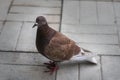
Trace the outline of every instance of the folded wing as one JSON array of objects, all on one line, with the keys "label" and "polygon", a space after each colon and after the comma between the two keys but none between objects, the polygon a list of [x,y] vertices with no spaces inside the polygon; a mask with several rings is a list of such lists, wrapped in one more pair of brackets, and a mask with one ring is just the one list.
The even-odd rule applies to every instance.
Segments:
[{"label": "folded wing", "polygon": [[80,47],[77,46],[73,40],[71,40],[62,34],[60,33],[58,31],[50,41],[48,45],[46,46],[45,51],[46,52],[44,52],[47,57],[52,60],[57,61],[61,61],[68,60],[73,56],[79,53],[80,51]]}]

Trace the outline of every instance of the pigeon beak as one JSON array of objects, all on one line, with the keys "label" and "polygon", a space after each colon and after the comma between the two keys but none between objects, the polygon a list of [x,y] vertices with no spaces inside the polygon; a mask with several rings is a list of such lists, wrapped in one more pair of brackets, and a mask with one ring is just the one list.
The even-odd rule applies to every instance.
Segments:
[{"label": "pigeon beak", "polygon": [[39,24],[35,23],[32,28],[33,28]]}]

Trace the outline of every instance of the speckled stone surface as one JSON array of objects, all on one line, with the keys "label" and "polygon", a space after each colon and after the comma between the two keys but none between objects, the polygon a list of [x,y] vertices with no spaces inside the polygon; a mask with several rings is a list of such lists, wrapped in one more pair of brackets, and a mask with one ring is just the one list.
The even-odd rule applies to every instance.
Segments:
[{"label": "speckled stone surface", "polygon": [[[0,80],[119,80],[120,78],[119,74],[120,72],[119,68],[120,66],[120,31],[120,0],[0,0]],[[54,29],[61,32],[70,38],[74,40],[80,46],[87,49],[92,51],[98,54],[97,60],[98,64],[96,65],[85,63],[72,64],[60,65],[58,71],[52,75],[48,74],[49,73],[44,73],[44,70],[46,70],[45,66],[43,64],[44,62],[48,62],[49,60],[37,52],[35,45],[36,32],[36,28],[32,28],[32,27],[35,22],[35,18],[40,15],[45,16],[47,19],[49,25]]]}]

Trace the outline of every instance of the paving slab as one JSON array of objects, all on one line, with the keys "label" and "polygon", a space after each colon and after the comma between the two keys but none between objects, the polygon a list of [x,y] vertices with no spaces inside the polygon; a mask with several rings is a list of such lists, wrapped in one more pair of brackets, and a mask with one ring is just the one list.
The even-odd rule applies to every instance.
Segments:
[{"label": "paving slab", "polygon": [[55,80],[55,75],[54,74],[52,75],[42,72],[44,71],[44,67],[38,66],[31,66],[17,65],[1,65],[0,63],[0,79],[3,80]]},{"label": "paving slab", "polygon": [[63,23],[70,24],[79,24],[79,10],[80,12],[79,6],[79,4],[80,6],[79,1],[68,1],[64,0],[63,8],[62,21],[62,25]]},{"label": "paving slab", "polygon": [[[119,26],[120,22],[120,0],[67,0],[63,0],[63,8],[62,17],[61,15],[61,0],[13,0],[13,1],[12,5],[11,2],[12,0],[0,0],[0,50],[15,50],[12,52],[0,52],[0,80],[119,80],[120,78],[120,74],[119,76],[120,70],[119,71],[120,64],[119,66],[120,60],[120,47],[119,42],[120,34],[120,30]],[[35,18],[40,15],[45,16],[47,19],[50,26],[51,27],[58,31],[59,31],[60,21],[60,15],[62,18],[61,31],[63,33],[67,36],[79,43],[78,45],[84,48],[92,51],[100,55],[101,55],[101,64],[99,61],[98,65],[84,64],[78,64],[60,65],[60,69],[57,72],[57,74],[50,75],[46,73],[42,72],[46,69],[43,65],[43,63],[49,61],[48,59],[47,59],[37,52],[35,45],[36,32],[36,28],[32,28],[33,25],[35,21]],[[3,20],[6,20],[5,25],[3,25]],[[100,60],[100,57],[97,57],[98,61]],[[21,51],[23,52],[18,52]],[[28,51],[30,52],[25,52]]]},{"label": "paving slab", "polygon": [[0,52],[0,64],[8,64],[21,65],[32,65],[30,66],[37,65],[43,65],[44,62],[46,62],[50,61],[39,53],[24,53],[10,52]]},{"label": "paving slab", "polygon": [[119,2],[120,0],[112,0],[115,2]]},{"label": "paving slab", "polygon": [[111,2],[109,2],[97,1],[98,15],[98,24],[116,24],[114,23],[115,19],[115,16],[113,7],[113,3]]},{"label": "paving slab", "polygon": [[113,1],[111,0],[96,0],[98,1],[109,2]]},{"label": "paving slab", "polygon": [[55,80],[78,80],[78,65],[76,64],[71,64],[67,65],[64,65],[60,66],[60,68],[57,73],[57,79]]},{"label": "paving slab", "polygon": [[82,24],[78,25],[74,25],[62,24],[61,31],[63,32],[76,33],[89,34],[117,34],[117,29],[116,25],[80,25]]},{"label": "paving slab", "polygon": [[120,68],[119,70],[120,64],[120,57],[118,56],[102,56],[102,72],[103,80],[119,80],[120,78],[120,73],[119,75],[120,72]]},{"label": "paving slab", "polygon": [[25,14],[40,14],[38,15],[43,14],[54,14],[59,15],[60,13],[60,8],[54,8],[40,7],[32,7],[18,6],[12,6],[10,10],[10,13],[14,13]]},{"label": "paving slab", "polygon": [[80,15],[79,13],[80,17],[80,24],[97,24],[97,13],[96,9],[97,11],[96,6],[96,1],[80,1]]},{"label": "paving slab", "polygon": [[116,18],[120,17],[119,13],[120,15],[120,2],[114,2],[114,4],[113,2],[114,6]]},{"label": "paving slab", "polygon": [[46,18],[49,24],[50,23],[59,23],[60,21],[60,16],[58,15],[48,15],[38,14],[40,15],[36,14],[38,15],[30,14],[8,14],[7,19],[7,20],[12,21],[30,21],[34,22],[36,19],[36,17],[41,16],[47,17]]},{"label": "paving slab", "polygon": [[10,6],[12,0],[0,0],[0,20],[5,20]]},{"label": "paving slab", "polygon": [[22,6],[38,6],[42,7],[40,6],[45,7],[61,7],[61,1],[60,0],[56,1],[58,0],[14,0],[13,5]]},{"label": "paving slab", "polygon": [[[98,64],[97,65],[91,64],[80,64],[80,70],[79,68],[80,73],[79,78],[80,76],[80,80],[101,80],[101,73],[100,66],[100,62],[98,62]],[[99,57],[97,57],[98,61],[99,61]]]},{"label": "paving slab", "polygon": [[118,34],[119,32],[119,44],[120,42],[120,27],[119,30]]},{"label": "paving slab", "polygon": [[68,37],[76,42],[90,43],[103,44],[118,44],[118,36],[116,35],[101,35],[91,34],[93,35],[89,34],[85,34],[71,33],[64,33],[67,37],[68,35]]},{"label": "paving slab", "polygon": [[117,1],[117,3],[115,0],[114,5],[115,14],[116,22],[119,26],[120,24],[120,14],[119,16],[120,12],[120,2]]},{"label": "paving slab", "polygon": [[118,32],[120,32],[120,28],[118,24]]},{"label": "paving slab", "polygon": [[117,20],[117,25],[120,25],[120,18],[115,19]]},{"label": "paving slab", "polygon": [[120,49],[119,45],[112,45],[98,44],[94,44],[82,43],[77,44],[81,47],[82,47],[91,51],[98,54],[103,55],[120,55]]},{"label": "paving slab", "polygon": [[6,22],[4,27],[1,33],[0,38],[0,50],[15,50],[16,45],[19,34],[22,24],[21,22]]},{"label": "paving slab", "polygon": [[33,28],[31,27],[35,24],[33,23],[24,23],[22,28],[18,42],[16,49],[17,50],[22,51],[20,50],[25,51],[37,51],[36,48],[35,43],[36,35],[36,31],[37,27]]}]

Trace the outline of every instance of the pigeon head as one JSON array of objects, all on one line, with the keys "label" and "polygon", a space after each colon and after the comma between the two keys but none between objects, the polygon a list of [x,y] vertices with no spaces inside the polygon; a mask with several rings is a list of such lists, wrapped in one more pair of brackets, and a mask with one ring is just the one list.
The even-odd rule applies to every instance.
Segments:
[{"label": "pigeon head", "polygon": [[47,19],[46,21],[45,17],[41,16],[39,16],[36,18],[36,22],[33,26],[33,28],[36,26],[41,27],[47,25]]}]

